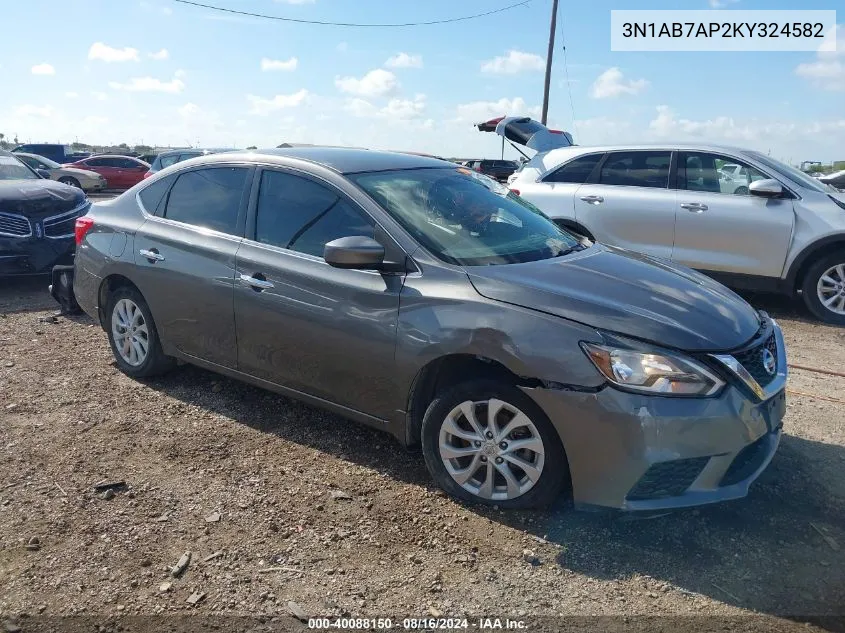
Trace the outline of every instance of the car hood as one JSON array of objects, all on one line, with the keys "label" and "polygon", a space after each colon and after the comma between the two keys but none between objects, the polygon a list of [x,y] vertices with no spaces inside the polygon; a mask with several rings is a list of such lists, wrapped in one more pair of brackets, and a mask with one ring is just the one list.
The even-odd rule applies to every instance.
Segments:
[{"label": "car hood", "polygon": [[36,219],[75,209],[86,201],[85,195],[81,190],[55,181],[44,179],[36,180],[16,180],[0,181],[0,211],[23,215],[32,219]]},{"label": "car hood", "polygon": [[59,172],[62,174],[79,176],[80,177],[85,177],[97,179],[101,178],[101,175],[96,172],[90,170],[74,167],[65,167],[63,166],[50,171]]},{"label": "car hood", "polygon": [[717,282],[688,268],[642,254],[602,245],[595,245],[589,249],[563,257],[522,264],[465,268],[470,280],[481,296],[555,315],[600,329],[686,351],[724,351],[739,347],[755,335],[760,325],[756,311],[740,297]]}]

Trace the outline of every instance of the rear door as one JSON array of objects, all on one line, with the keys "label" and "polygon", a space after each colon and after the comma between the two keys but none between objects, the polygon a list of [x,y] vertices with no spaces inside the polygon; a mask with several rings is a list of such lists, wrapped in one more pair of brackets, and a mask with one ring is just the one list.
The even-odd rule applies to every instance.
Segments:
[{"label": "rear door", "polygon": [[[792,198],[768,199],[749,195],[749,185],[754,181],[769,178],[767,174],[748,164],[725,155],[707,152],[684,151],[679,154],[677,180],[678,184],[677,215],[672,259],[691,267],[702,270],[774,277],[781,276],[791,240],[795,217]],[[722,164],[735,164],[740,167],[734,170],[734,175],[726,177],[719,172]]]},{"label": "rear door", "polygon": [[672,254],[677,192],[669,188],[669,181],[672,150],[633,150],[609,152],[587,182],[578,188],[574,201],[576,220],[592,233],[597,241],[669,259]]},{"label": "rear door", "polygon": [[389,258],[404,258],[395,251],[398,247],[354,201],[326,182],[269,167],[261,172],[258,191],[248,224],[247,237],[237,256],[237,284],[234,292],[240,370],[268,381],[383,419],[393,414],[395,342],[400,292],[405,275],[382,274],[375,271],[345,270],[329,266],[322,257],[326,242],[345,236],[362,235],[375,238],[385,246]]},{"label": "rear door", "polygon": [[132,157],[121,158],[121,178],[123,183],[123,187],[128,188],[132,187],[143,179],[144,174],[148,170],[148,166]]},{"label": "rear door", "polygon": [[170,177],[174,181],[168,192],[154,196],[144,203],[145,193],[160,185],[158,180],[138,194],[148,214],[152,214],[137,232],[134,241],[137,284],[149,304],[162,340],[175,347],[184,354],[230,368],[238,366],[233,301],[235,277],[235,257],[242,240],[248,194],[246,185],[252,172],[251,166],[215,165],[192,169]]},{"label": "rear door", "polygon": [[581,186],[588,181],[604,156],[604,152],[599,152],[579,156],[563,164],[541,177],[537,183],[519,183],[520,191],[519,195],[534,204],[553,219],[575,219],[575,194]]},{"label": "rear door", "polygon": [[119,176],[116,169],[107,158],[99,158],[95,157],[86,160],[78,164],[84,169],[89,169],[103,176],[106,180],[106,184],[107,188],[119,188]]}]

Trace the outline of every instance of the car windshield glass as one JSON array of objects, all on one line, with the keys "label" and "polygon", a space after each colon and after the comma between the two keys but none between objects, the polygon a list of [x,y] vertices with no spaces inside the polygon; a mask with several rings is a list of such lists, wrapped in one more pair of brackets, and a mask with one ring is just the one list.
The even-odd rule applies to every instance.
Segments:
[{"label": "car windshield glass", "polygon": [[520,263],[556,257],[581,248],[579,241],[554,223],[537,208],[493,180],[464,168],[447,169],[420,169],[358,174],[350,177],[435,256],[449,263],[467,266]]},{"label": "car windshield glass", "polygon": [[47,166],[47,168],[52,169],[60,168],[61,166],[60,164],[45,157],[38,156],[39,163],[40,162]]},{"label": "car windshield glass", "polygon": [[750,156],[768,167],[777,171],[795,183],[813,190],[823,192],[833,192],[835,189],[795,168],[758,152],[745,152]]},{"label": "car windshield glass", "polygon": [[8,156],[0,156],[0,180],[38,179],[40,177],[14,157]]}]

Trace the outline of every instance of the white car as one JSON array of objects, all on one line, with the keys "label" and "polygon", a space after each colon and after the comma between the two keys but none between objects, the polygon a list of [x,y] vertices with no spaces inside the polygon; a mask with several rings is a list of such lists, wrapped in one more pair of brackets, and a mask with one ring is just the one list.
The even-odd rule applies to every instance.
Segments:
[{"label": "white car", "polygon": [[[678,262],[706,273],[733,287],[780,292],[792,296],[800,294],[810,310],[821,320],[845,326],[845,194],[763,153],[732,147],[681,143],[677,144],[562,148],[536,154],[522,169],[508,187],[569,230],[590,239]],[[738,166],[730,174],[719,167]]]}]

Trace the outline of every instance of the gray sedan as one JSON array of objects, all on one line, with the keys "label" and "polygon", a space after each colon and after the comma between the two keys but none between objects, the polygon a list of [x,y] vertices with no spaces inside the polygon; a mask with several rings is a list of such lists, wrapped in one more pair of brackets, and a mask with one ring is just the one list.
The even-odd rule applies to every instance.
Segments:
[{"label": "gray sedan", "polygon": [[93,171],[70,167],[65,167],[47,158],[34,154],[18,152],[14,154],[23,162],[35,170],[49,173],[50,179],[82,189],[86,192],[93,192],[100,191],[106,188],[106,180],[99,174]]},{"label": "gray sedan", "polygon": [[603,245],[583,243],[505,187],[454,164],[426,157],[337,148],[300,148],[202,156],[161,171],[110,202],[98,203],[76,223],[75,295],[79,305],[105,329],[118,369],[137,379],[155,375],[186,362],[308,402],[389,432],[406,446],[420,446],[433,480],[458,499],[509,508],[545,506],[569,494],[576,504],[649,511],[741,498],[772,459],[781,437],[787,366],[783,335],[773,320],[712,279],[669,261]]}]

